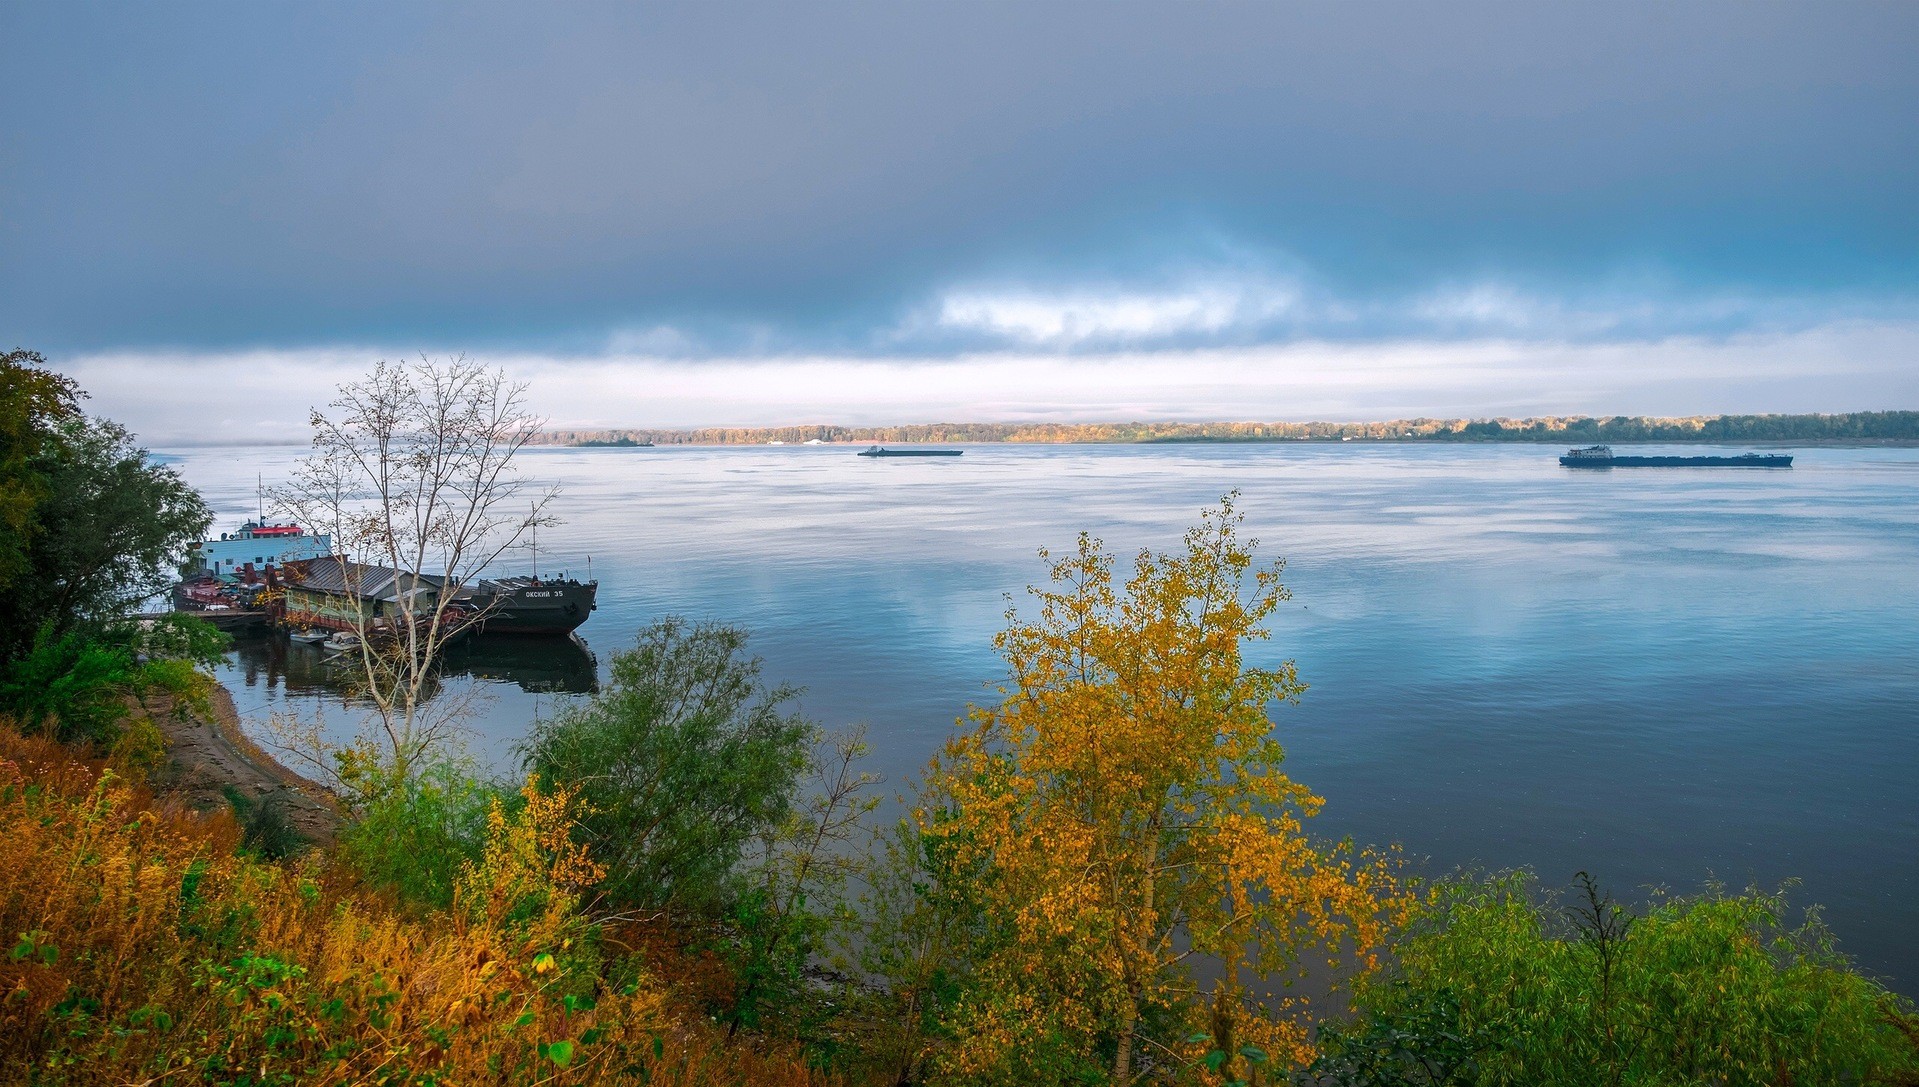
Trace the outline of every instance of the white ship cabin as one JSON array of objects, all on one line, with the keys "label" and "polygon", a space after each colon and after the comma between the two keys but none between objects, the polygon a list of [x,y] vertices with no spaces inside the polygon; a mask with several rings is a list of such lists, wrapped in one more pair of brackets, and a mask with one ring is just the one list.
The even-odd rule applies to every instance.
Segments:
[{"label": "white ship cabin", "polygon": [[297,524],[275,525],[249,521],[236,532],[222,533],[217,540],[207,540],[197,544],[194,553],[205,571],[224,580],[236,580],[249,564],[257,572],[268,566],[280,567],[287,562],[332,555],[330,535],[308,533]]}]

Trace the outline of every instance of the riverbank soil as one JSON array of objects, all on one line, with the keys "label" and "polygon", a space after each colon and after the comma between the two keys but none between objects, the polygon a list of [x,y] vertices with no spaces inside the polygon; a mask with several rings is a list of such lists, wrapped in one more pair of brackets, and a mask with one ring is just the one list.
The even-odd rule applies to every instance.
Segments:
[{"label": "riverbank soil", "polygon": [[230,787],[258,804],[278,795],[296,832],[315,845],[332,842],[344,819],[331,793],[279,764],[244,735],[231,695],[223,688],[215,688],[211,698],[212,720],[204,720],[198,714],[179,715],[163,710],[153,717],[166,739],[169,761],[161,777],[161,787],[184,797],[197,809],[214,810],[232,807],[226,791]]}]

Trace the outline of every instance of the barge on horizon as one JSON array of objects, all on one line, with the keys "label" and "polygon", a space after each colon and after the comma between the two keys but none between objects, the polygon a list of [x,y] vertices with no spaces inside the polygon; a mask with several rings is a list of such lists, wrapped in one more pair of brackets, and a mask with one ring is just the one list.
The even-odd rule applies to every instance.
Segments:
[{"label": "barge on horizon", "polygon": [[1794,458],[1787,454],[1765,454],[1750,452],[1733,456],[1616,456],[1608,445],[1597,445],[1570,450],[1559,458],[1560,465],[1571,468],[1663,467],[1790,468]]},{"label": "barge on horizon", "polygon": [[964,450],[944,449],[904,449],[890,448],[877,445],[856,454],[863,457],[956,457],[963,454]]}]

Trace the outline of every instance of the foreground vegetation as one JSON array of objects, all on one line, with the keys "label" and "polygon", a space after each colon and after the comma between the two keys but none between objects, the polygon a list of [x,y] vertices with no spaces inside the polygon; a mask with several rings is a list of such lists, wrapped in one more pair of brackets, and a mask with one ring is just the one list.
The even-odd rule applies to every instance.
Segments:
[{"label": "foreground vegetation", "polygon": [[[517,781],[489,780],[444,745],[363,741],[325,750],[350,818],[335,844],[305,849],[258,804],[196,812],[168,793],[153,715],[190,707],[219,638],[189,621],[131,625],[115,617],[146,583],[131,575],[37,598],[0,666],[0,1074],[5,1083],[520,1084],[1334,1085],[1919,1083],[1919,1024],[1910,1005],[1850,968],[1814,917],[1795,923],[1779,894],[1715,890],[1630,912],[1588,879],[1562,897],[1517,874],[1419,885],[1398,858],[1311,834],[1320,799],[1288,774],[1270,714],[1305,690],[1290,663],[1261,668],[1245,657],[1285,595],[1278,564],[1261,564],[1229,495],[1174,549],[1121,561],[1090,536],[1059,557],[996,641],[1007,668],[999,699],[976,708],[918,785],[884,816],[859,734],[829,734],[796,712],[796,690],[763,684],[744,630],[662,619],[614,657],[606,685],[529,728]],[[48,480],[66,456],[153,498],[152,520],[109,538],[106,569],[143,569],[145,549],[199,530],[186,486],[75,409],[75,392],[24,357],[9,356],[1,478],[15,578],[59,561]],[[92,428],[113,451],[62,438]]]}]

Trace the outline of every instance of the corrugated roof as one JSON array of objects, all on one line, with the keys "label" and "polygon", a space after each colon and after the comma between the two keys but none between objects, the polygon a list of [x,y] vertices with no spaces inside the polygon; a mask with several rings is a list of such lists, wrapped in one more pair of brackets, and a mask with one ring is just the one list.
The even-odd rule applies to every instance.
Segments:
[{"label": "corrugated roof", "polygon": [[397,599],[401,590],[437,589],[445,584],[445,578],[429,574],[410,575],[389,567],[352,562],[336,556],[329,556],[288,564],[281,574],[288,587],[385,600]]}]

